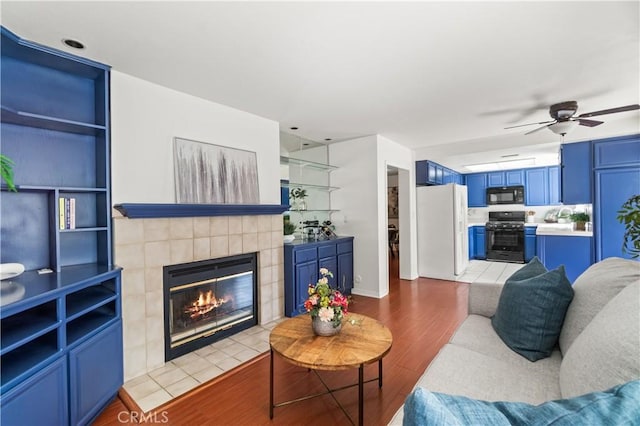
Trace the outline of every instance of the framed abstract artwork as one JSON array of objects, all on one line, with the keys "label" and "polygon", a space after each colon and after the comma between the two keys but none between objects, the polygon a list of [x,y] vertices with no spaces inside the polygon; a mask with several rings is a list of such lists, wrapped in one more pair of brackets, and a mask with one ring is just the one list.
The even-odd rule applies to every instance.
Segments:
[{"label": "framed abstract artwork", "polygon": [[174,141],[174,164],[176,199],[176,203],[205,204],[260,204],[259,194],[256,152],[248,151],[180,138],[176,137]]}]

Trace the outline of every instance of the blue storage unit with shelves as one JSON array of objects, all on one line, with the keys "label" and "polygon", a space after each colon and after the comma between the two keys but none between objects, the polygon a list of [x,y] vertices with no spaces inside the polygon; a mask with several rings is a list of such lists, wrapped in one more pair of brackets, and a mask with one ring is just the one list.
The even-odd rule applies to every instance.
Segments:
[{"label": "blue storage unit with shelves", "polygon": [[335,275],[329,281],[330,286],[339,290],[345,294],[350,294],[353,287],[353,237],[340,237],[332,240],[313,242],[308,242],[297,240],[291,243],[284,244],[285,304],[285,315],[291,317],[305,313],[304,303],[308,297],[308,286],[317,282],[319,274],[319,268],[326,267]]},{"label": "blue storage unit with shelves", "polygon": [[[5,281],[2,295],[0,361],[2,371],[0,383],[0,415],[3,424],[27,424],[31,418],[34,424],[88,424],[116,394],[122,383],[121,269],[112,264],[110,191],[109,104],[109,67],[23,40],[3,27],[1,37],[2,50],[0,132],[3,153],[13,160],[17,192],[10,192],[4,185],[0,193],[1,223],[0,263],[18,262],[25,265],[26,272],[10,281]],[[76,229],[61,229],[60,198],[74,198],[76,202]],[[74,388],[78,380],[91,384],[90,397],[78,405],[73,393],[86,390]],[[81,357],[81,362],[74,361],[75,354],[103,351],[108,347],[109,358]],[[46,420],[40,421],[38,409],[25,414],[24,406],[45,409]],[[97,371],[109,371],[110,380],[94,381]],[[42,268],[50,269],[49,273],[37,273]]]}]

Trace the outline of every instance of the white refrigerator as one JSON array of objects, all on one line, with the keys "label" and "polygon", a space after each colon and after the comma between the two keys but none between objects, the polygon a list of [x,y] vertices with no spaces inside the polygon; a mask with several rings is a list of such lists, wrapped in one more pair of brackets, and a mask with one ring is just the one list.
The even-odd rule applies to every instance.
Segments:
[{"label": "white refrigerator", "polygon": [[465,272],[469,262],[468,251],[467,206],[467,186],[455,184],[444,185],[417,187],[417,229],[418,251],[418,268],[419,276],[447,280],[454,280]]}]

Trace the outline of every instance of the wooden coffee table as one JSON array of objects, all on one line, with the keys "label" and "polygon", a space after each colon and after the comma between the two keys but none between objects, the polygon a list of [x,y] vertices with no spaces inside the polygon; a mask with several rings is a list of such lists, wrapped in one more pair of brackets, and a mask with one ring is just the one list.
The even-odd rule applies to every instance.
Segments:
[{"label": "wooden coffee table", "polygon": [[[351,387],[358,386],[359,404],[359,425],[363,425],[363,384],[377,380],[380,388],[382,387],[382,358],[390,351],[392,344],[392,336],[390,330],[377,320],[360,314],[350,313],[346,316],[340,334],[329,337],[321,337],[314,334],[311,327],[311,319],[309,315],[303,315],[288,319],[277,325],[270,334],[270,416],[272,420],[274,408],[323,395],[330,394],[348,418],[355,424],[338,400],[333,396],[333,392]],[[275,404],[274,403],[274,353],[278,354],[288,362],[295,365],[313,370],[317,374],[317,370],[342,370],[359,368],[359,383],[330,389],[318,375],[327,391]],[[364,381],[364,366],[377,360],[379,364],[377,378]]]}]

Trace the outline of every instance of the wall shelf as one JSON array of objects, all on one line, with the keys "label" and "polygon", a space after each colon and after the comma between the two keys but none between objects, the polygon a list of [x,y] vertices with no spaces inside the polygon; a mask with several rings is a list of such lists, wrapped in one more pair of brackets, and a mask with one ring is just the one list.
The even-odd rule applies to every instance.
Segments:
[{"label": "wall shelf", "polygon": [[287,205],[280,205],[262,204],[258,205],[242,204],[157,204],[135,203],[125,203],[116,205],[113,207],[124,216],[130,218],[159,218],[182,217],[215,216],[261,215],[272,215],[281,214],[290,207]]},{"label": "wall shelf", "polygon": [[322,171],[330,172],[338,169],[338,167],[320,163],[304,160],[288,157],[280,156],[280,163],[283,165],[293,165],[307,168]]}]

